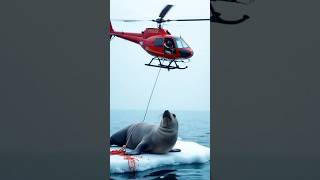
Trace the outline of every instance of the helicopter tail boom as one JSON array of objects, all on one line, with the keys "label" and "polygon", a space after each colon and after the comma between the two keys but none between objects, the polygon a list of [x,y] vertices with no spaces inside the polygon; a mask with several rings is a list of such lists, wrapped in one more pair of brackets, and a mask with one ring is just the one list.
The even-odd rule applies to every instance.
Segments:
[{"label": "helicopter tail boom", "polygon": [[123,32],[115,31],[112,26],[111,21],[110,24],[110,30],[108,31],[110,31],[109,35],[110,33],[110,38],[112,38],[114,36],[124,39],[125,39],[132,42],[139,44],[143,38],[141,33],[135,33],[127,32]]}]

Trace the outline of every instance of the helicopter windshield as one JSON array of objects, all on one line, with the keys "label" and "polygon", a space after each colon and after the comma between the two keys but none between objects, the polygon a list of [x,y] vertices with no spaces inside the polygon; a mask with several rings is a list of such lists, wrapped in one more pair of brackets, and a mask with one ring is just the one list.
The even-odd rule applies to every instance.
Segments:
[{"label": "helicopter windshield", "polygon": [[175,37],[174,39],[176,43],[177,48],[189,48],[188,44],[180,37]]}]

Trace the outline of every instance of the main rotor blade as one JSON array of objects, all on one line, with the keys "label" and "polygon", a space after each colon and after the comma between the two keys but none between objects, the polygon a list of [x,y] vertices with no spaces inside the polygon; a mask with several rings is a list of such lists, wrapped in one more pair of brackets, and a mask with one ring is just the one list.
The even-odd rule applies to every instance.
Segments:
[{"label": "main rotor blade", "polygon": [[166,5],[162,10],[160,14],[159,15],[160,19],[163,19],[164,17],[173,6],[174,5]]},{"label": "main rotor blade", "polygon": [[165,22],[176,21],[207,21],[211,19],[172,19],[174,20],[169,19],[164,21],[167,21]]}]

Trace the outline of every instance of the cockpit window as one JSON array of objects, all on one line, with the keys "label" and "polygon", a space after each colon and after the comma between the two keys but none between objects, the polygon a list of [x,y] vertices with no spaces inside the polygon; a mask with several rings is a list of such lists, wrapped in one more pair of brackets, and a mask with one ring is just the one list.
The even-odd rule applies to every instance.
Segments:
[{"label": "cockpit window", "polygon": [[174,38],[176,43],[177,48],[189,48],[188,44],[181,38],[180,37],[176,37]]},{"label": "cockpit window", "polygon": [[163,38],[156,38],[154,42],[154,45],[158,47],[162,47],[163,45]]}]

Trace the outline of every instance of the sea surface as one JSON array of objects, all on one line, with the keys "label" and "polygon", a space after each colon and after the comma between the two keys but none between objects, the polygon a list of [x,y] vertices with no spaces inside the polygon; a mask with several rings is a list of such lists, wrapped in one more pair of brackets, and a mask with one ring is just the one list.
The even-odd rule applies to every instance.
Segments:
[{"label": "sea surface", "polygon": [[[129,179],[178,179],[185,180],[183,179],[192,180],[206,180],[210,179],[210,162],[202,164],[195,164],[183,165],[167,166],[156,168],[140,172],[134,173],[110,174],[111,178],[116,180]],[[174,111],[177,117],[179,124],[179,137],[183,140],[196,142],[200,144],[205,146],[210,147],[210,111]],[[144,113],[146,113],[142,110],[110,110],[110,135],[114,133],[124,127],[130,124],[143,121]],[[149,111],[144,122],[158,124],[161,119],[163,111],[151,110],[153,111]]]}]

